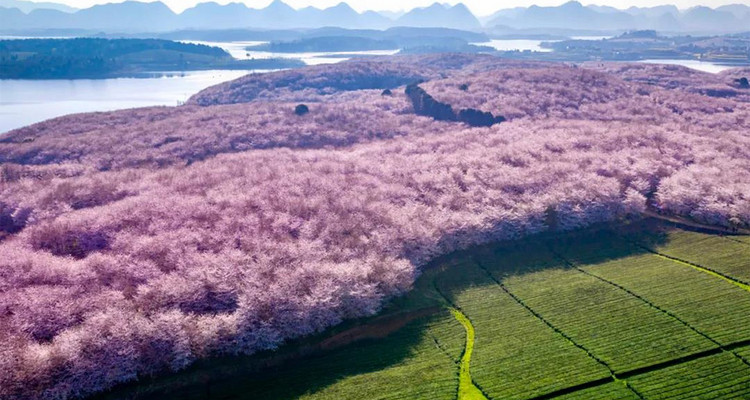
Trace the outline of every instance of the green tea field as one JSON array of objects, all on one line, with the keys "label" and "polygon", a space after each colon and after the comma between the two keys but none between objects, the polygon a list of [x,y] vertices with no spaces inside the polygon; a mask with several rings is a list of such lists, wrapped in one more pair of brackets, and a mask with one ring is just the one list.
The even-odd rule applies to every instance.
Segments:
[{"label": "green tea field", "polygon": [[650,221],[633,225],[536,238],[475,248],[437,260],[423,273],[412,292],[390,304],[377,318],[346,323],[332,332],[288,346],[276,352],[241,358],[226,358],[203,362],[176,376],[156,378],[102,395],[101,399],[409,399],[510,400],[565,399],[750,399],[750,239],[740,236],[722,236],[689,231]]}]

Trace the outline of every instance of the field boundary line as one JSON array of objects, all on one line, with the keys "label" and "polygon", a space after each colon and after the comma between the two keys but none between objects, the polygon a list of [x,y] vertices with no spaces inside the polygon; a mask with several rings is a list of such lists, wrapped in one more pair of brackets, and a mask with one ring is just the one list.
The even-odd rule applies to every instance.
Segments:
[{"label": "field boundary line", "polygon": [[[549,400],[564,395],[605,385],[609,383],[618,382],[622,382],[622,379],[626,379],[674,366],[712,356],[717,355],[722,353],[721,349],[717,348],[707,350],[682,357],[634,369],[617,374],[617,380],[611,377],[595,380],[561,389],[527,399],[525,400]],[[750,347],[750,340],[732,343],[724,346],[726,349],[733,350]]]},{"label": "field boundary line", "polygon": [[749,285],[743,281],[714,270],[710,268],[704,267],[697,264],[674,257],[663,254],[657,252],[656,255],[662,258],[667,259],[674,262],[683,264],[697,270],[716,277],[726,281],[747,291],[750,291],[750,285]]},{"label": "field boundary line", "polygon": [[735,342],[727,345],[724,347],[728,348],[733,349],[731,350],[740,349],[746,347],[750,347],[750,339],[748,340],[744,340],[739,342]]},{"label": "field boundary line", "polygon": [[[693,354],[648,366],[638,368],[618,374],[620,376],[627,378],[655,371],[673,366],[692,361],[720,354],[725,351],[731,351],[747,347],[750,347],[750,340],[743,340],[745,341],[736,342],[725,345],[723,348],[717,348],[695,353]],[[743,357],[737,357],[741,359]]]},{"label": "field boundary line", "polygon": [[544,394],[533,397],[525,400],[549,400],[565,395],[575,393],[580,391],[594,388],[617,382],[615,378],[611,376],[599,379],[568,387]]},{"label": "field boundary line", "polygon": [[750,292],[750,284],[741,280],[722,273],[713,269],[676,257],[667,255],[646,246],[637,241],[632,240],[622,235],[614,233],[629,242],[657,256],[686,266],[721,279],[741,288],[746,291]]},{"label": "field boundary line", "polygon": [[727,240],[737,243],[747,246],[750,246],[750,243],[740,240],[737,239],[731,236],[721,235],[720,237]]},{"label": "field boundary line", "polygon": [[458,365],[460,361],[453,358],[453,357],[443,346],[435,335],[430,332],[428,332],[428,333],[430,337],[434,342],[437,348],[448,358],[455,364]]},{"label": "field boundary line", "polygon": [[493,276],[489,270],[476,259],[472,258],[475,264],[485,272],[490,278],[494,282],[507,294],[512,297],[515,301],[529,311],[533,315],[555,332],[561,336],[571,344],[585,352],[588,356],[606,368],[610,373],[610,377],[609,381],[614,382],[621,382],[633,393],[641,400],[645,400],[644,396],[636,390],[626,381],[619,379],[610,365],[595,355],[588,349],[574,340],[568,335],[546,319],[540,314],[528,305],[519,297],[514,294],[501,282]]},{"label": "field boundary line", "polygon": [[[554,256],[558,258],[564,263],[579,272],[613,286],[621,290],[651,307],[668,316],[677,321],[694,332],[708,340],[723,351],[731,354],[750,367],[750,361],[749,361],[734,351],[730,350],[709,335],[703,332],[682,319],[672,312],[654,303],[640,295],[625,287],[593,273],[582,268],[577,264],[570,261],[562,255],[550,248],[549,250]],[[620,377],[622,374],[618,374]]]},{"label": "field boundary line", "polygon": [[695,353],[681,357],[643,367],[636,368],[631,370],[618,374],[624,378],[628,378],[656,371],[674,366],[712,356],[718,355],[724,352],[720,347],[711,349]]}]

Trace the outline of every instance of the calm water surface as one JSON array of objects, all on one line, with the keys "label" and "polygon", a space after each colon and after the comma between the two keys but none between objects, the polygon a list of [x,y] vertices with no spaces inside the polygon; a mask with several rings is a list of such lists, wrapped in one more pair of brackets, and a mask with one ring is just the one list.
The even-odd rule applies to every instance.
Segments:
[{"label": "calm water surface", "polygon": [[[512,39],[507,39],[497,40],[495,39],[488,42],[477,43],[473,43],[474,45],[491,47],[499,51],[517,51],[549,52],[553,50],[541,47],[541,43],[545,41],[540,40]],[[553,41],[546,41],[547,42],[555,42]]]},{"label": "calm water surface", "polygon": [[678,65],[701,71],[711,73],[717,73],[736,67],[718,64],[710,62],[706,62],[695,60],[682,60],[660,59],[655,59],[653,60],[644,60],[640,62],[648,63],[674,65]]},{"label": "calm water surface", "polygon": [[[68,114],[160,105],[175,106],[185,101],[194,94],[208,87],[240,77],[248,73],[269,71],[201,71],[181,73],[155,78],[127,78],[91,80],[87,79],[63,80],[0,80],[0,134],[21,127]],[[320,53],[276,53],[244,50],[247,46],[258,45],[266,42],[211,42],[185,41],[191,43],[195,43],[221,47],[238,59],[292,58],[301,60],[309,65],[327,64],[345,61],[353,55],[394,55],[398,50]]]},{"label": "calm water surface", "polygon": [[[472,43],[478,45],[491,47],[499,51],[521,51],[544,52],[550,52],[553,50],[540,46],[544,42],[558,42],[561,40],[546,40],[524,39],[493,39],[488,42],[478,43]],[[611,38],[611,36],[575,36],[570,39],[577,40],[591,40],[593,41]]]},{"label": "calm water surface", "polygon": [[268,42],[253,41],[239,42],[216,42],[194,41],[181,41],[187,43],[200,44],[219,47],[225,50],[235,58],[240,60],[281,58],[288,59],[297,59],[301,60],[308,65],[333,64],[347,60],[353,56],[378,56],[393,55],[399,52],[399,49],[385,50],[360,51],[338,52],[315,52],[293,53],[278,53],[263,51],[250,51],[245,48],[262,44],[267,44]]},{"label": "calm water surface", "polygon": [[199,72],[179,73],[169,76],[143,79],[127,78],[90,80],[86,79],[64,80],[0,80],[0,133],[52,118],[68,114],[97,111],[106,111],[129,108],[162,105],[174,106],[186,101],[189,97],[201,90],[216,84],[241,77],[250,71],[201,71]]}]

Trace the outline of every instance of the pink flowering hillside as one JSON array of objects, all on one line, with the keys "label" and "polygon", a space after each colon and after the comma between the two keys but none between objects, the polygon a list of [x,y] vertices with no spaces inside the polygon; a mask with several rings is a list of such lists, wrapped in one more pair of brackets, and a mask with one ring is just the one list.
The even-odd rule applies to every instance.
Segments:
[{"label": "pink flowering hillside", "polygon": [[[346,319],[375,314],[384,302],[409,290],[421,267],[437,256],[473,245],[554,230],[565,231],[639,215],[647,209],[725,227],[750,228],[750,102],[731,74],[711,75],[676,67],[615,65],[574,67],[559,64],[517,63],[484,56],[387,58],[242,78],[195,95],[190,105],[68,116],[14,131],[0,139],[0,399],[69,399],[82,397],[140,377],[182,369],[196,360],[218,354],[247,354],[274,348],[288,340],[321,331]],[[473,128],[461,122],[435,120],[428,111],[417,116],[404,87],[418,80],[439,108],[472,109],[507,118],[491,126]],[[700,89],[709,87],[738,93],[729,97]],[[295,115],[299,101],[309,106],[309,114]]]}]

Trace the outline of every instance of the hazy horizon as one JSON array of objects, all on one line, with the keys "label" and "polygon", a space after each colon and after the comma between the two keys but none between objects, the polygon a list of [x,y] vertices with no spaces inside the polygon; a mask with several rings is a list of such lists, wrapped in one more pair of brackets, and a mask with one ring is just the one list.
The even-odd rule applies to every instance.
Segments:
[{"label": "hazy horizon", "polygon": [[[479,16],[487,16],[499,10],[517,7],[527,7],[532,5],[545,6],[558,6],[571,0],[518,0],[510,2],[479,0],[455,0],[447,1],[425,0],[380,0],[376,8],[371,7],[372,2],[361,0],[282,0],[287,4],[297,9],[311,6],[322,8],[331,7],[344,2],[359,12],[371,10],[380,11],[406,11],[416,8],[428,6],[436,2],[455,5],[462,2],[475,14]],[[660,0],[639,0],[635,1],[615,0],[607,1],[580,1],[585,5],[611,6],[620,9],[625,9],[632,6],[641,7],[650,7],[668,4],[684,9],[696,6],[706,6],[714,8],[724,5],[735,4],[750,5],[750,1],[716,0],[679,0],[671,2]],[[262,8],[271,4],[273,0],[160,0],[175,11],[179,13],[200,3],[207,2],[214,2],[222,4],[233,3],[242,3],[252,8]],[[102,0],[51,0],[54,2],[80,8],[86,8],[98,4],[117,3],[122,1]],[[33,2],[42,2],[44,1],[29,0]]]}]

